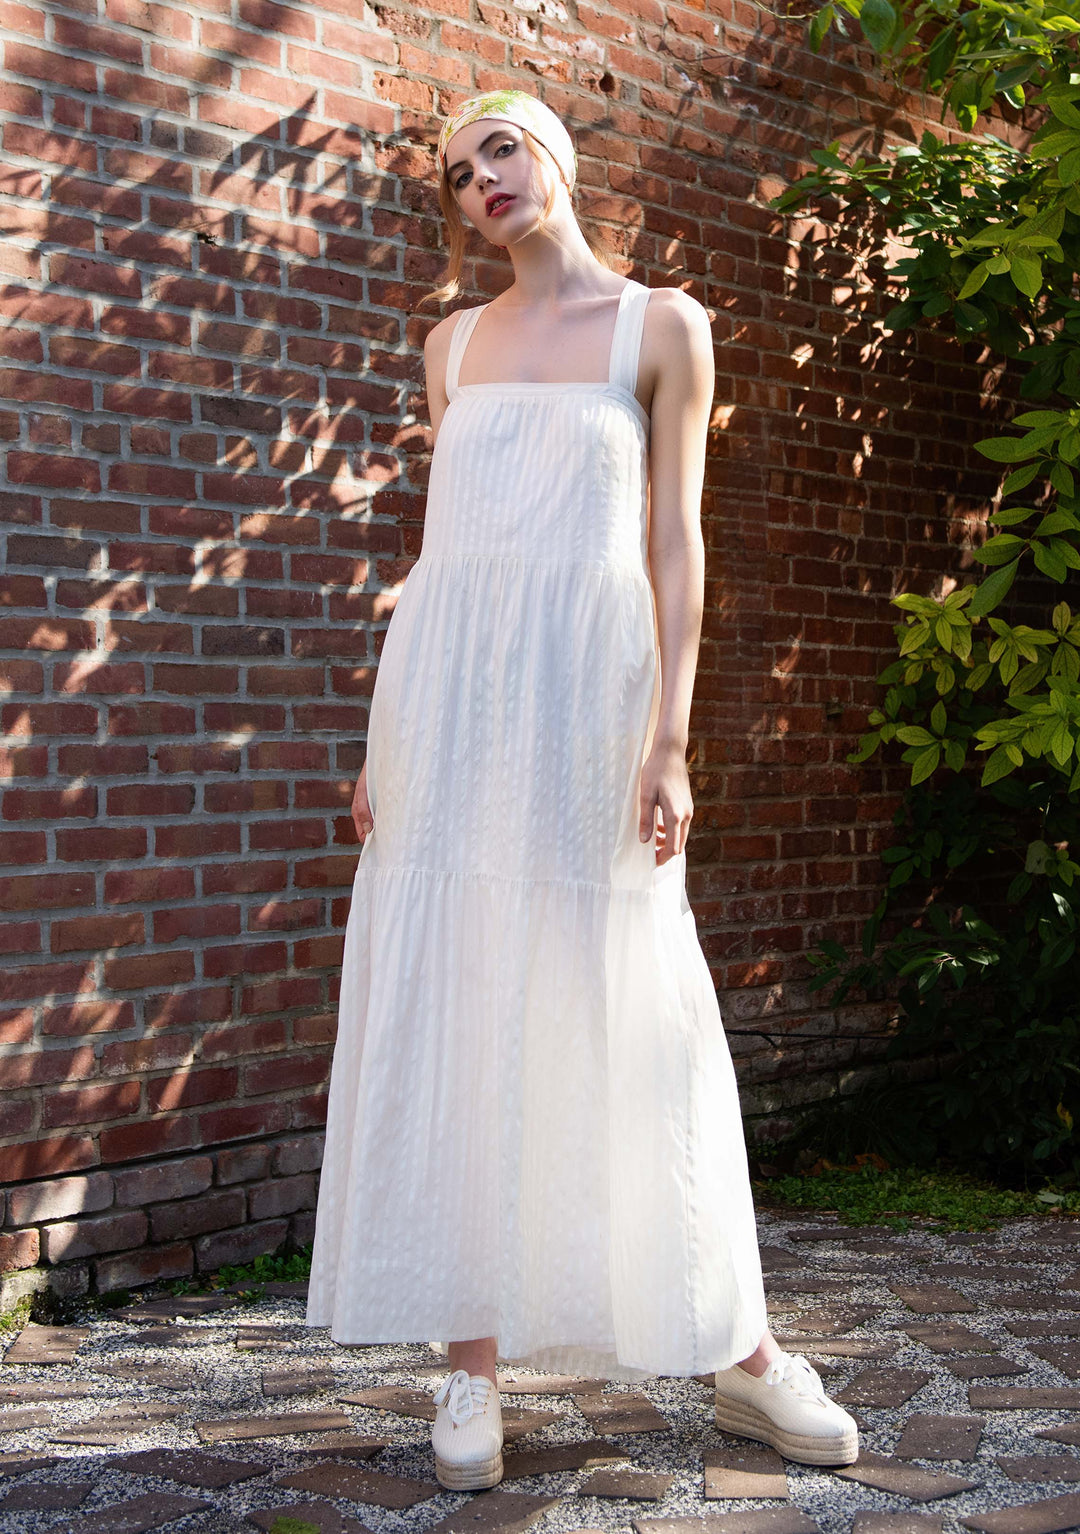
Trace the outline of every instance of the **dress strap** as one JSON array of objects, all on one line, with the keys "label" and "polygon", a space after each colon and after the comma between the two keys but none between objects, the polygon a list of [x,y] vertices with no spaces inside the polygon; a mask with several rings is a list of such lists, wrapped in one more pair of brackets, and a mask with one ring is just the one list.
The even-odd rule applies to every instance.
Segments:
[{"label": "dress strap", "polygon": [[633,394],[636,390],[640,349],[646,308],[651,292],[647,286],[633,279],[629,279],[620,296],[610,356],[609,383],[620,386]]},{"label": "dress strap", "polygon": [[457,392],[460,364],[470,337],[480,314],[487,304],[481,304],[470,308],[462,312],[453,329],[449,348],[445,381],[445,390],[448,400]]}]

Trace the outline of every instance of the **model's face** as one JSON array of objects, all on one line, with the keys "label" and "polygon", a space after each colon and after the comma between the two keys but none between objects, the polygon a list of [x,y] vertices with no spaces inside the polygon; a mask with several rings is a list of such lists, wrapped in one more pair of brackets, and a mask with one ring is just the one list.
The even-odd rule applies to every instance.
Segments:
[{"label": "model's face", "polygon": [[506,246],[535,228],[546,195],[539,169],[524,140],[524,133],[517,124],[487,117],[461,127],[448,141],[446,157],[448,180],[462,213],[493,243]]}]

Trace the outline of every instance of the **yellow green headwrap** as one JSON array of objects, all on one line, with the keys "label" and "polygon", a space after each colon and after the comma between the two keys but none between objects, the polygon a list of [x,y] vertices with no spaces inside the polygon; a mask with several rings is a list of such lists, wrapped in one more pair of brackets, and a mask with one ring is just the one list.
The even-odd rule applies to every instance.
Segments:
[{"label": "yellow green headwrap", "polygon": [[447,115],[442,124],[436,152],[440,168],[446,169],[446,148],[451,135],[465,125],[484,117],[493,117],[513,122],[529,132],[551,152],[561,172],[568,189],[572,191],[577,175],[577,155],[570,135],[559,117],[540,100],[524,91],[513,89],[487,92],[468,99]]}]

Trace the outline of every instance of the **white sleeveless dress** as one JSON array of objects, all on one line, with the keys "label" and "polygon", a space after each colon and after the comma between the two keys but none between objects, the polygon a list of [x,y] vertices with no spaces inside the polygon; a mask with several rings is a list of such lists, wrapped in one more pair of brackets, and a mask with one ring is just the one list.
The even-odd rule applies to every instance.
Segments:
[{"label": "white sleeveless dress", "polygon": [[360,853],[347,926],[307,1319],[343,1344],[496,1337],[501,1361],[620,1380],[721,1369],[753,1352],[768,1325],[736,1083],[715,992],[685,892],[685,853],[657,869],[654,845],[638,839],[639,779],[659,703],[659,654],[646,539],[649,418],[634,395],[648,288],[630,279],[620,294],[607,382],[458,384],[459,364],[483,305],[463,312],[451,335],[446,384],[448,403],[433,454],[423,542],[387,629],[370,708],[366,781],[375,824]]}]

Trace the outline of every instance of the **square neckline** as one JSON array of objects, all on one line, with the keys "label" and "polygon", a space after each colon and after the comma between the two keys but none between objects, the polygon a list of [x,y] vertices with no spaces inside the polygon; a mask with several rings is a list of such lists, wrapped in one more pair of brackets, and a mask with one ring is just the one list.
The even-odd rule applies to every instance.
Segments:
[{"label": "square neckline", "polygon": [[459,383],[461,367],[481,312],[491,305],[492,300],[465,312],[476,316],[469,321],[459,320],[454,335],[462,324],[469,323],[470,327],[456,360],[454,391],[447,400],[450,405],[457,393],[498,389],[504,392],[540,392],[548,390],[611,393],[629,406],[645,437],[650,436],[651,418],[634,391],[615,381],[611,376],[616,362],[616,347],[626,303],[633,290],[646,286],[629,278],[619,295],[608,352],[607,378],[600,380],[490,380],[471,383]]}]

